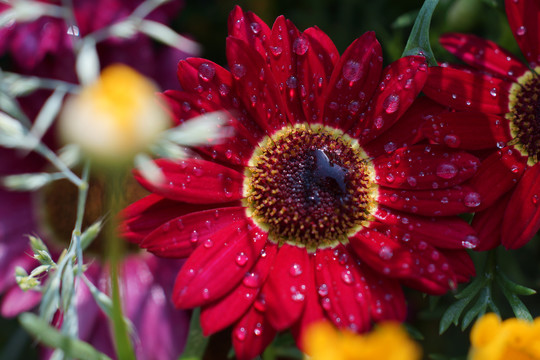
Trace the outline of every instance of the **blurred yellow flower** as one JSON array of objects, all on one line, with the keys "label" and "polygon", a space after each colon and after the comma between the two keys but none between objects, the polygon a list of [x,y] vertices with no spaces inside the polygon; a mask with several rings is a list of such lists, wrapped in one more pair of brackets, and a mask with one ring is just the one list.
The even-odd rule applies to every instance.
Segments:
[{"label": "blurred yellow flower", "polygon": [[418,344],[415,343],[400,324],[391,322],[378,324],[372,332],[362,335],[357,334],[346,330],[342,331],[337,330],[333,326],[326,322],[320,322],[309,327],[304,338],[304,348],[309,357],[306,359],[315,360],[415,360],[421,358],[421,350]]},{"label": "blurred yellow flower", "polygon": [[540,360],[540,318],[536,318],[534,322],[513,318],[501,322],[500,318],[492,312],[485,315],[476,322],[471,331],[471,348],[469,354],[469,360],[504,360],[508,359],[517,360]]},{"label": "blurred yellow flower", "polygon": [[60,117],[60,129],[61,135],[66,142],[78,144],[86,154],[99,160],[107,162],[130,160],[138,152],[144,150],[157,139],[161,132],[170,125],[169,117],[161,105],[157,102],[155,94],[158,90],[152,82],[128,66],[118,64],[107,67],[96,82],[83,88],[80,93],[68,99]]}]

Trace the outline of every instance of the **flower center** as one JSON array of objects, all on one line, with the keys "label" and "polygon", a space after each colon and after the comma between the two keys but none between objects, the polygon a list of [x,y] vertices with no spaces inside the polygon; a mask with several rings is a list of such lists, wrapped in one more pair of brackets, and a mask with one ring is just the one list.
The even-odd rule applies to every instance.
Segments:
[{"label": "flower center", "polygon": [[[49,242],[61,249],[66,248],[70,242],[76,219],[76,212],[78,200],[78,188],[66,179],[62,179],[51,183],[40,190],[37,196],[38,208],[42,210],[39,216],[40,223]],[[107,213],[107,201],[105,197],[105,181],[104,177],[91,176],[90,179],[82,227],[82,231],[102,217],[106,223],[108,214]],[[130,202],[135,201],[148,193],[130,177],[124,187]],[[94,257],[103,257],[107,247],[102,230],[86,251]],[[128,245],[125,249],[130,251],[139,249],[134,245]]]},{"label": "flower center", "polygon": [[248,215],[261,227],[269,233],[270,239],[278,243],[286,242],[312,250],[333,245],[337,242],[346,243],[349,236],[355,233],[369,219],[372,208],[375,204],[376,186],[372,180],[374,174],[366,155],[357,142],[338,130],[332,128],[319,126],[299,125],[285,128],[262,141],[252,157],[246,170],[244,186],[245,204],[248,210]]},{"label": "flower center", "polygon": [[[505,116],[510,122],[512,135],[514,139],[514,144],[524,155],[528,157],[528,162],[531,166],[537,163],[540,157],[540,80],[534,71],[528,71],[518,80],[518,84],[514,84],[510,93],[510,112]],[[540,67],[534,70],[539,71]]]}]

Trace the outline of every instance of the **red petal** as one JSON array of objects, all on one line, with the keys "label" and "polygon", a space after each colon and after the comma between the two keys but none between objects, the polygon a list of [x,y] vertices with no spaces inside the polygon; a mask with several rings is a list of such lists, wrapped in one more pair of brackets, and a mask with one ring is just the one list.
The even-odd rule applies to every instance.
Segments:
[{"label": "red petal", "polygon": [[441,45],[453,54],[467,63],[480,69],[485,70],[509,79],[516,80],[529,69],[524,64],[511,53],[500,47],[492,41],[486,40],[474,35],[452,33],[441,36],[440,41]]},{"label": "red petal", "polygon": [[503,146],[512,139],[509,126],[509,121],[501,116],[476,112],[452,112],[438,115],[425,122],[422,131],[426,137],[435,142],[446,145],[450,147],[471,150],[487,149],[489,148],[494,149]]},{"label": "red petal", "polygon": [[273,72],[279,87],[284,103],[287,103],[289,118],[293,123],[300,123],[305,122],[304,115],[300,99],[299,87],[297,75],[297,57],[294,48],[295,40],[299,37],[299,32],[292,22],[288,20],[283,16],[279,16],[276,20],[272,28],[272,33],[270,43],[270,66]]},{"label": "red petal", "polygon": [[478,234],[479,239],[479,243],[475,250],[482,251],[490,250],[501,244],[501,230],[504,219],[504,214],[511,196],[512,192],[510,192],[500,198],[492,205],[485,210],[475,213],[472,223],[472,225]]},{"label": "red petal", "polygon": [[401,148],[390,154],[381,156],[373,160],[377,183],[385,187],[407,189],[423,189],[446,188],[459,184],[472,177],[481,163],[476,157],[464,152],[455,152],[443,147],[428,145],[415,145],[405,148]]},{"label": "red petal", "polygon": [[[158,227],[164,223],[179,216],[194,212],[208,209],[210,205],[199,205],[182,203],[164,198],[162,196],[151,194],[125,208],[120,215],[123,220],[119,230],[122,237],[134,243],[139,243],[147,236]],[[230,203],[231,206],[237,205]]]},{"label": "red petal", "polygon": [[353,122],[357,121],[359,113],[362,113],[367,106],[380,80],[382,65],[382,52],[381,47],[375,36],[375,32],[367,32],[352,43],[346,50],[335,67],[328,85],[323,116],[323,123],[329,125],[337,125],[343,129],[348,129]]},{"label": "red petal", "polygon": [[300,316],[305,305],[306,283],[306,279],[310,276],[309,259],[306,249],[285,244],[278,251],[276,258],[267,281],[264,286],[262,292],[266,301],[267,308],[266,315],[273,327],[279,331],[290,327]]},{"label": "red petal", "polygon": [[372,271],[369,267],[363,265],[359,265],[369,287],[369,293],[370,310],[372,318],[376,321],[394,320],[400,322],[404,322],[407,313],[406,304],[402,289],[398,281],[380,275]]},{"label": "red petal", "polygon": [[519,1],[509,0],[505,0],[506,12],[511,29],[517,42],[523,53],[533,69],[539,63],[540,47],[540,30],[538,26],[540,22],[540,2],[533,0],[523,0]]},{"label": "red petal", "polygon": [[524,245],[537,233],[540,228],[540,162],[526,170],[511,197],[505,212],[502,227],[502,244],[507,248],[515,249]]},{"label": "red petal", "polygon": [[430,218],[408,214],[385,208],[379,208],[375,214],[376,218],[385,225],[397,228],[391,232],[397,237],[396,240],[400,240],[406,242],[412,237],[425,241],[438,248],[451,249],[457,249],[470,248],[476,244],[478,240],[474,229],[465,221],[458,217],[432,217]]},{"label": "red petal", "polygon": [[427,97],[424,96],[417,99],[411,106],[392,127],[385,131],[384,136],[379,136],[361,147],[369,154],[369,156],[374,158],[383,154],[391,152],[401,147],[406,147],[421,141],[424,137],[420,130],[425,121],[429,119],[445,110],[445,108]]},{"label": "red petal", "polygon": [[277,332],[263,314],[253,306],[248,311],[235,325],[232,331],[232,340],[237,360],[250,360],[261,354],[264,350],[273,340]]},{"label": "red petal", "polygon": [[[315,272],[311,271],[310,276],[306,276],[306,297],[304,310],[300,318],[291,329],[291,331],[296,341],[297,346],[301,349],[303,348],[305,331],[311,324],[327,320],[320,303],[315,280]],[[309,259],[309,266],[311,269],[315,269],[315,265],[316,257],[310,254]]]},{"label": "red petal", "polygon": [[236,171],[224,166],[210,161],[194,159],[187,159],[178,161],[166,159],[158,159],[155,162],[160,168],[165,178],[164,183],[156,184],[150,182],[144,178],[137,171],[135,174],[137,181],[150,191],[158,195],[174,200],[197,204],[223,203],[242,198],[242,188],[244,175]]},{"label": "red petal", "polygon": [[265,281],[268,275],[277,251],[277,246],[268,242],[265,247],[263,252],[264,256],[260,256],[255,265],[251,270],[245,273],[243,281],[236,289],[217,301],[202,308],[200,320],[205,336],[224,329],[240,318],[254,302],[257,309],[261,311],[265,310],[265,300],[261,297],[257,298],[260,288]]},{"label": "red petal", "polygon": [[481,202],[475,211],[481,211],[489,206],[503,194],[510,190],[521,176],[525,169],[527,159],[521,155],[519,151],[515,149],[506,147],[494,153],[485,159],[475,175],[468,183],[480,194]]},{"label": "red petal", "polygon": [[458,110],[479,111],[494,114],[502,114],[508,112],[508,95],[512,82],[480,73],[465,71],[450,67],[431,67],[429,70],[429,76],[423,89],[424,93],[431,98],[440,103]]},{"label": "red petal", "polygon": [[236,222],[241,221],[245,221],[245,207],[225,207],[227,208],[212,209],[188,214],[171,220],[158,227],[141,242],[140,247],[144,248],[156,255],[164,257],[175,258],[181,258],[189,256],[198,244],[222,229],[231,226]]},{"label": "red petal", "polygon": [[[297,68],[300,92],[302,100],[302,104],[306,120],[311,123],[322,123],[322,110],[325,103],[326,90],[336,64],[339,58],[339,54],[334,44],[331,40],[323,31],[316,27],[312,27],[307,29],[302,33],[300,43],[297,43],[297,49],[301,49],[302,42],[305,41],[308,46],[306,52],[302,55],[297,56]],[[298,53],[302,54],[302,50]]]},{"label": "red petal", "polygon": [[265,57],[271,32],[267,24],[260,19],[257,15],[249,11],[244,11],[237,5],[229,15],[228,24],[228,34],[237,38],[246,43],[250,47],[256,50],[261,56]]},{"label": "red petal", "polygon": [[455,215],[466,212],[471,212],[477,209],[479,205],[483,203],[482,196],[475,188],[468,186],[456,186],[452,188],[437,190],[417,190],[419,191],[389,189],[381,187],[379,190],[378,203],[394,209],[426,216],[442,216]]},{"label": "red petal", "polygon": [[365,288],[367,287],[362,273],[356,264],[357,258],[350,250],[341,246],[339,250],[331,249],[318,250],[315,256],[316,280],[318,292],[321,298],[320,301],[327,315],[338,328],[347,328],[355,332],[362,332],[366,331],[370,328],[369,299],[369,295]]},{"label": "red petal", "polygon": [[[189,119],[205,114],[217,111],[221,112],[220,116],[224,122],[234,130],[234,135],[226,138],[214,144],[211,143],[212,139],[208,139],[208,145],[196,147],[195,148],[213,158],[217,158],[223,162],[235,165],[246,165],[252,154],[254,148],[263,136],[262,130],[254,123],[248,123],[246,116],[237,111],[231,113],[220,105],[201,97],[200,95],[171,90],[165,92],[163,98],[169,106],[171,112],[178,123],[183,123]],[[248,125],[250,130],[243,125],[244,124]]]},{"label": "red petal", "polygon": [[[458,282],[469,282],[471,277],[475,276],[475,267],[473,262],[471,258],[467,252],[459,250],[446,250],[443,252],[451,269],[455,271],[456,278]],[[452,286],[454,284],[449,284]]]},{"label": "red petal", "polygon": [[173,297],[174,304],[181,308],[191,308],[209,303],[223,296],[234,288],[242,279],[247,271],[255,264],[266,241],[264,233],[259,232],[257,227],[253,225],[247,220],[236,223],[224,228],[202,242],[202,246],[198,246],[183,266],[175,282]]},{"label": "red petal", "polygon": [[273,74],[268,67],[264,58],[245,43],[235,38],[229,37],[227,40],[227,57],[233,76],[234,90],[241,100],[255,122],[269,135],[285,126],[287,123],[286,108],[282,101],[278,86]]},{"label": "red petal", "polygon": [[375,93],[365,116],[365,121],[362,116],[359,121],[347,132],[358,139],[362,145],[374,139],[387,130],[400,118],[411,105],[421,90],[427,78],[427,65],[424,57],[416,56],[410,56],[399,59],[388,66],[384,71],[381,78],[381,82]]},{"label": "red petal", "polygon": [[368,229],[364,228],[348,239],[356,254],[360,259],[372,268],[383,273],[386,276],[403,278],[411,276],[413,257],[407,248],[393,239],[386,236],[374,229]]}]

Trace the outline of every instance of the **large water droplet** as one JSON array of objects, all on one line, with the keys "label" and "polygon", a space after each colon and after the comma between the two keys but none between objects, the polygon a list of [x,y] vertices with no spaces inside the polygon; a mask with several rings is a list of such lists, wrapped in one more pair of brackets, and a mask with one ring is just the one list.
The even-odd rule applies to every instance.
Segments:
[{"label": "large water droplet", "polygon": [[237,79],[237,80],[243,77],[246,73],[246,69],[244,65],[240,64],[233,64],[231,71],[235,79]]},{"label": "large water droplet", "polygon": [[279,46],[270,46],[270,52],[276,57],[277,57],[282,54],[283,48]]},{"label": "large water droplet", "polygon": [[393,250],[388,246],[385,245],[384,247],[383,245],[379,251],[379,254],[380,258],[384,260],[388,260],[392,258],[393,254]]},{"label": "large water droplet", "polygon": [[297,54],[298,55],[303,55],[308,51],[309,47],[309,43],[307,39],[301,36],[300,35],[293,43],[293,52]]},{"label": "large water droplet", "polygon": [[190,236],[190,240],[192,243],[196,243],[198,241],[199,237],[199,235],[197,231],[195,230],[194,229]]},{"label": "large water droplet", "polygon": [[204,247],[206,248],[210,248],[214,245],[213,241],[209,238],[204,241]]},{"label": "large water droplet", "polygon": [[328,294],[328,286],[325,284],[321,284],[318,289],[318,294],[322,297],[327,296]]},{"label": "large water droplet", "polygon": [[380,116],[379,116],[374,119],[374,125],[376,129],[381,129],[384,125],[384,119]]},{"label": "large water droplet", "polygon": [[460,142],[459,138],[456,135],[452,134],[448,134],[444,136],[443,140],[446,145],[450,147],[455,148],[459,146]]},{"label": "large water droplet", "polygon": [[354,281],[354,277],[350,270],[346,270],[341,273],[341,279],[342,279],[344,283],[349,285],[353,283]]},{"label": "large water droplet", "polygon": [[260,278],[258,274],[254,272],[250,272],[252,273],[246,273],[246,274],[243,279],[243,284],[248,287],[253,288],[257,288],[261,285],[260,280]]},{"label": "large water droplet", "polygon": [[348,60],[344,66],[342,71],[343,73],[343,77],[349,81],[352,82],[358,81],[362,76],[363,72],[361,68],[361,64],[353,60]]},{"label": "large water droplet", "polygon": [[522,36],[525,35],[526,32],[526,28],[524,26],[520,26],[520,27],[516,29],[516,33],[518,36]]},{"label": "large water droplet", "polygon": [[235,258],[236,263],[240,266],[244,266],[247,262],[249,259],[247,255],[243,252],[239,252],[241,253],[237,254],[236,259]]},{"label": "large water droplet", "polygon": [[480,205],[481,203],[481,197],[479,193],[475,192],[469,192],[464,198],[464,202],[465,206],[470,207],[476,207]]},{"label": "large water droplet", "polygon": [[449,179],[453,178],[457,175],[458,171],[458,169],[455,165],[448,163],[442,163],[437,167],[436,172],[437,176],[438,176],[444,179]]},{"label": "large water droplet", "polygon": [[215,68],[213,64],[209,63],[204,63],[200,65],[198,69],[199,73],[199,77],[203,80],[208,82],[208,81],[212,80],[215,75]]},{"label": "large water droplet", "polygon": [[397,145],[396,144],[392,142],[387,142],[383,147],[385,151],[385,152],[390,153],[396,150],[397,149]]},{"label": "large water droplet", "polygon": [[384,107],[386,113],[390,114],[395,112],[399,109],[400,99],[399,95],[395,94],[390,94],[383,102],[383,109]]},{"label": "large water droplet", "polygon": [[244,327],[240,327],[236,329],[234,333],[235,333],[235,337],[240,341],[244,341],[247,335],[247,331]]},{"label": "large water droplet", "polygon": [[259,23],[255,22],[254,22],[250,24],[251,29],[254,34],[258,34],[261,30],[261,25]]},{"label": "large water droplet", "polygon": [[295,264],[292,265],[289,270],[290,275],[295,277],[301,275],[302,273],[302,269],[300,265],[295,263]]},{"label": "large water droplet", "polygon": [[294,76],[290,76],[286,81],[286,82],[288,88],[293,89],[297,87],[298,82],[296,77]]},{"label": "large water droplet", "polygon": [[467,235],[465,239],[465,240],[462,241],[462,246],[468,249],[473,249],[477,247],[479,243],[479,238],[474,235]]}]

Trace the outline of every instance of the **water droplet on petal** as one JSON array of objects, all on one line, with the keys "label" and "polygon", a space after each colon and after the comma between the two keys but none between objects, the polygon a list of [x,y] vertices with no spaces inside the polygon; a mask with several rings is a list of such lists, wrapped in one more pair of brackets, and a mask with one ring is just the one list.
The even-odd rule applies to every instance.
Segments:
[{"label": "water droplet on petal", "polygon": [[437,176],[438,176],[444,179],[449,179],[453,178],[457,175],[458,171],[458,169],[455,165],[448,163],[442,163],[437,167],[436,172]]},{"label": "water droplet on petal", "polygon": [[492,88],[490,91],[490,95],[493,97],[496,97],[497,95],[497,90],[496,88]]},{"label": "water droplet on petal", "polygon": [[235,330],[235,337],[240,341],[244,341],[247,335],[247,331],[244,327],[240,327]]},{"label": "water droplet on petal", "polygon": [[220,95],[224,97],[228,95],[230,91],[230,88],[225,84],[221,84],[218,89],[220,94]]},{"label": "water droplet on petal", "polygon": [[477,247],[479,243],[479,238],[474,235],[467,235],[465,239],[465,240],[462,241],[462,246],[468,249],[473,249]]},{"label": "water droplet on petal", "polygon": [[384,260],[388,260],[392,258],[393,254],[393,250],[388,246],[385,245],[384,247],[383,245],[379,251],[379,254],[380,258]]},{"label": "water droplet on petal", "polygon": [[385,151],[385,152],[390,153],[396,150],[397,149],[397,145],[396,144],[392,142],[387,142],[383,147]]},{"label": "water droplet on petal", "polygon": [[354,277],[350,270],[346,270],[341,273],[341,279],[342,279],[344,283],[349,285],[353,283],[354,281]]},{"label": "water droplet on petal", "polygon": [[206,241],[205,239],[204,246],[206,248],[211,248],[213,245],[214,244],[212,240],[211,239],[207,239]]},{"label": "water droplet on petal", "polygon": [[295,264],[292,265],[289,270],[290,275],[295,277],[301,275],[302,273],[302,269],[300,265],[295,263]]},{"label": "water droplet on petal", "polygon": [[518,36],[522,36],[525,35],[526,32],[526,28],[524,26],[520,26],[520,27],[516,29],[516,33]]},{"label": "water droplet on petal", "polygon": [[328,286],[325,284],[323,284],[319,286],[318,290],[318,294],[322,297],[327,296],[328,294]]},{"label": "water droplet on petal", "polygon": [[287,86],[288,88],[293,89],[297,87],[297,82],[298,84],[297,78],[294,76],[290,76],[286,81]]},{"label": "water droplet on petal", "polygon": [[374,125],[376,129],[381,129],[384,125],[384,119],[380,116],[379,116],[374,119]]},{"label": "water droplet on petal", "polygon": [[233,64],[231,71],[235,79],[237,80],[243,77],[246,73],[246,69],[244,65],[240,64]]},{"label": "water droplet on petal", "polygon": [[537,205],[538,203],[538,196],[539,195],[535,194],[531,197],[533,198],[531,199],[533,204]]},{"label": "water droplet on petal", "polygon": [[309,47],[309,43],[307,39],[301,36],[300,35],[293,43],[293,52],[297,54],[298,55],[303,55],[307,52]]},{"label": "water droplet on petal", "polygon": [[479,193],[475,192],[469,192],[464,198],[464,202],[465,206],[470,207],[476,207],[480,205],[481,203],[481,197]]},{"label": "water droplet on petal", "polygon": [[260,287],[260,278],[258,274],[254,272],[250,272],[252,273],[246,273],[246,274],[243,279],[243,284],[248,287],[252,288],[256,288]]},{"label": "water droplet on petal", "polygon": [[203,80],[207,82],[211,80],[212,80],[215,75],[215,68],[213,64],[209,63],[204,63],[200,65],[198,69],[199,73],[199,77]]},{"label": "water droplet on petal", "polygon": [[277,57],[282,54],[283,48],[279,46],[270,46],[270,50],[272,54],[276,57]]},{"label": "water droplet on petal", "polygon": [[243,252],[240,252],[237,256],[235,260],[238,265],[240,266],[244,266],[247,262],[249,259],[247,255]]},{"label": "water droplet on petal", "polygon": [[199,237],[198,232],[195,230],[194,229],[190,236],[190,240],[192,243],[196,243],[198,241]]},{"label": "water droplet on petal", "polygon": [[208,288],[204,288],[202,292],[202,295],[204,299],[209,299],[210,297],[210,293]]},{"label": "water droplet on petal", "polygon": [[451,134],[448,134],[444,136],[443,140],[446,145],[450,147],[455,148],[459,146],[460,142],[459,138],[455,135]]},{"label": "water droplet on petal", "polygon": [[349,81],[354,82],[358,80],[362,77],[363,73],[361,66],[359,63],[353,60],[350,60],[346,62],[346,63],[343,67],[343,77]]},{"label": "water droplet on petal", "polygon": [[400,102],[400,98],[399,95],[395,94],[390,94],[383,102],[383,107],[385,110],[386,114],[391,114],[397,111],[399,107]]},{"label": "water droplet on petal", "polygon": [[255,22],[254,22],[250,24],[251,29],[254,34],[258,34],[261,30],[261,25],[259,23]]}]

